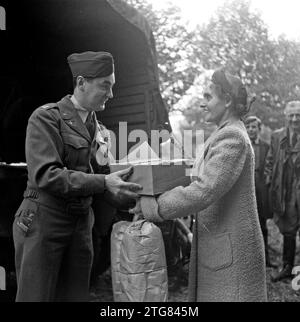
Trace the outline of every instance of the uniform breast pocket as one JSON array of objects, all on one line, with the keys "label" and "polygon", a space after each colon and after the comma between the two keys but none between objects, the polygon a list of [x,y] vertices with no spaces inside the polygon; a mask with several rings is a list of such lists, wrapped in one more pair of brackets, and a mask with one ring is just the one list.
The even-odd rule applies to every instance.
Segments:
[{"label": "uniform breast pocket", "polygon": [[216,271],[227,268],[232,265],[233,261],[232,244],[231,246],[230,234],[225,233],[223,234],[219,234],[210,236],[199,241],[200,253],[199,251],[200,260],[201,264],[205,267],[211,270]]},{"label": "uniform breast pocket", "polygon": [[82,137],[72,134],[63,132],[62,135],[64,143],[64,162],[68,169],[72,170],[76,170],[87,163],[88,165],[89,153],[89,143]]},{"label": "uniform breast pocket", "polygon": [[38,213],[39,204],[35,202],[30,199],[26,198],[27,199],[24,199],[17,211],[15,215],[15,225],[16,229],[17,229],[27,236],[33,233],[36,229],[36,224]]}]

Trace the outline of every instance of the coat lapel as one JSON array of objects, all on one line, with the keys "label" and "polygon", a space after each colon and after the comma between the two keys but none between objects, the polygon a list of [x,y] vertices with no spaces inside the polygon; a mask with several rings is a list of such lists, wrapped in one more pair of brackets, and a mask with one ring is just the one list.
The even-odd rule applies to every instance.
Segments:
[{"label": "coat lapel", "polygon": [[[83,137],[90,142],[92,141],[92,138],[91,138],[87,129],[75,108],[69,97],[70,96],[65,96],[59,103],[58,101],[58,105],[60,112],[61,116],[64,121],[71,129],[75,131]],[[95,114],[94,117],[95,119]],[[94,135],[95,137],[95,132]]]},{"label": "coat lapel", "polygon": [[286,130],[281,133],[280,132],[279,141],[279,157],[281,161],[281,164],[285,164],[287,162],[289,155],[287,152],[287,151],[289,148],[289,133],[287,129],[284,129]]},{"label": "coat lapel", "polygon": [[204,160],[208,152],[211,142],[219,131],[230,123],[230,121],[226,121],[220,125],[211,135],[207,140],[204,145],[204,153],[203,158]]},{"label": "coat lapel", "polygon": [[209,150],[210,145],[218,131],[228,124],[230,122],[225,122],[214,131],[205,142],[204,145],[202,152],[197,155],[193,168],[191,179],[191,181],[194,181],[198,179],[198,176],[201,170],[201,168],[203,165],[203,163]]},{"label": "coat lapel", "polygon": [[286,128],[285,131],[284,130],[281,134],[280,132],[279,140],[280,148],[283,149],[286,147],[287,147],[288,143],[288,131]]},{"label": "coat lapel", "polygon": [[[201,170],[201,168],[209,150],[211,143],[214,139],[218,132],[226,126],[232,124],[238,124],[238,122],[242,123],[243,125],[242,121],[235,121],[227,120],[218,127],[210,136],[206,141],[204,144],[203,152],[199,154],[196,158],[193,168],[192,174],[191,177],[191,181],[194,181],[198,179],[198,176]],[[196,174],[197,172],[197,176]]]}]

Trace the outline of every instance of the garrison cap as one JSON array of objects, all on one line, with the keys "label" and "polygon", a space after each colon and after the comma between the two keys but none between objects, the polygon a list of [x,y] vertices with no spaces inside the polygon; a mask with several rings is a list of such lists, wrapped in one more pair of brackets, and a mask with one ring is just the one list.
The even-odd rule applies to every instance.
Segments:
[{"label": "garrison cap", "polygon": [[106,52],[100,52],[86,51],[88,52],[76,53],[69,55],[67,59],[72,73],[74,77],[80,76],[93,78],[102,77],[106,77],[110,75],[114,72],[114,62],[113,57],[110,53]]}]

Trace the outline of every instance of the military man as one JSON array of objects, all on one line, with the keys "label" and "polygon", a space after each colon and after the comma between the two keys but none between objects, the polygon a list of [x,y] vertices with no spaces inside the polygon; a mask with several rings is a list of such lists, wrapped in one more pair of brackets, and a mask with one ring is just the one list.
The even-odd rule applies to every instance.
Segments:
[{"label": "military man", "polygon": [[247,131],[251,141],[255,156],[255,185],[257,204],[259,218],[260,224],[264,239],[265,248],[266,266],[269,267],[275,267],[270,261],[268,249],[268,238],[267,219],[271,217],[271,213],[269,205],[268,190],[265,181],[264,174],[265,162],[269,147],[268,143],[263,140],[258,136],[261,130],[261,121],[258,117],[254,116],[248,116],[244,121]]},{"label": "military man", "polygon": [[274,214],[274,220],[283,236],[283,266],[279,273],[272,276],[272,281],[276,282],[284,279],[292,277],[292,271],[294,264],[296,245],[296,236],[300,226],[300,200],[299,187],[300,165],[300,142],[299,138],[300,130],[300,101],[290,101],[286,106],[285,111],[286,127],[276,131],[272,134],[270,150],[267,157],[265,170],[267,181],[270,185],[271,193],[271,202]]},{"label": "military man", "polygon": [[[98,124],[95,113],[104,110],[106,101],[113,97],[112,89],[115,81],[113,56],[109,53],[88,51],[69,55],[68,62],[73,75],[74,85],[73,95],[66,95],[61,101],[40,107],[33,112],[28,123],[26,138],[26,158],[28,169],[28,182],[23,201],[16,213],[13,228],[15,251],[15,259],[18,287],[16,301],[85,301],[88,297],[90,274],[93,256],[92,239],[92,231],[94,216],[91,206],[94,195],[100,195],[115,198],[138,198],[137,192],[141,186],[125,181],[130,173],[131,169],[109,174],[101,174],[102,167],[95,161],[100,144],[97,140],[101,128]],[[105,215],[97,212],[97,216]]]}]

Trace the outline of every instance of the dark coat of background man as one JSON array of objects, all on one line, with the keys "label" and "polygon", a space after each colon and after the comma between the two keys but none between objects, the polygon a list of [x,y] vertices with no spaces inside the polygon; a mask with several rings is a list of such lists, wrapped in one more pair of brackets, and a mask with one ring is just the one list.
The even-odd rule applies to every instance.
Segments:
[{"label": "dark coat of background man", "polygon": [[286,106],[285,110],[286,124],[285,128],[276,131],[272,134],[270,150],[267,157],[265,170],[267,181],[270,185],[271,193],[271,202],[274,214],[274,221],[283,235],[283,266],[279,273],[273,276],[272,279],[274,282],[292,277],[292,271],[294,264],[296,245],[296,237],[300,222],[300,213],[299,209],[300,203],[299,177],[300,173],[300,142],[299,138],[300,132],[300,101],[291,101]]},{"label": "dark coat of background man", "polygon": [[248,116],[244,121],[247,131],[251,141],[255,156],[255,185],[257,204],[259,219],[261,228],[263,235],[265,246],[266,266],[271,267],[275,266],[271,264],[268,251],[268,238],[267,219],[271,218],[271,214],[269,202],[268,191],[267,185],[265,184],[264,171],[266,157],[269,149],[268,143],[264,141],[259,137],[259,133],[261,130],[261,121],[258,117],[254,116]]},{"label": "dark coat of background man", "polygon": [[[84,301],[88,299],[89,283],[93,256],[92,239],[92,231],[94,216],[91,206],[94,196],[100,194],[114,198],[137,198],[138,185],[124,181],[132,169],[128,169],[111,174],[101,174],[103,168],[95,162],[98,145],[96,140],[99,129],[95,111],[103,111],[107,100],[113,97],[112,90],[115,81],[113,57],[108,52],[88,52],[69,55],[68,60],[74,79],[74,94],[65,96],[60,102],[45,105],[36,109],[29,119],[26,136],[26,159],[28,167],[28,182],[23,201],[16,213],[13,229],[18,290],[16,301]],[[97,212],[96,216],[102,215]]]}]

